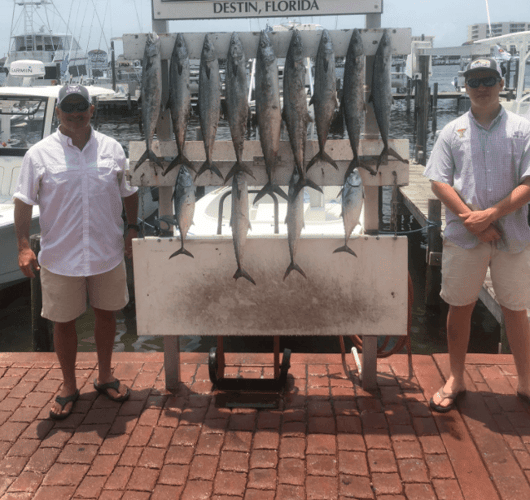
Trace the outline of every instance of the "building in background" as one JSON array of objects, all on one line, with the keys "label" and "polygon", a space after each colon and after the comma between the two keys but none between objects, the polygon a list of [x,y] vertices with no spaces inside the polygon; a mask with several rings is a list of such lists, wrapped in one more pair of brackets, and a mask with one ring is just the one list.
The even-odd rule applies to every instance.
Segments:
[{"label": "building in background", "polygon": [[[505,35],[526,31],[530,31],[530,22],[500,22],[491,24],[491,33],[489,23],[480,23],[472,25],[468,25],[468,29],[467,42],[471,43],[478,40]],[[506,47],[510,52],[515,51],[515,46]]]}]

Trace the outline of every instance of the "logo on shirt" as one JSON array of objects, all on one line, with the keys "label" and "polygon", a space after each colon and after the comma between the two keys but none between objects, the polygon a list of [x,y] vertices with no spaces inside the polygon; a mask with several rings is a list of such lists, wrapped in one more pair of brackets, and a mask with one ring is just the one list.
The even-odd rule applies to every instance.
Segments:
[{"label": "logo on shirt", "polygon": [[462,139],[464,136],[466,130],[468,129],[465,128],[461,128],[463,129],[458,129],[455,131],[459,134],[459,138]]}]

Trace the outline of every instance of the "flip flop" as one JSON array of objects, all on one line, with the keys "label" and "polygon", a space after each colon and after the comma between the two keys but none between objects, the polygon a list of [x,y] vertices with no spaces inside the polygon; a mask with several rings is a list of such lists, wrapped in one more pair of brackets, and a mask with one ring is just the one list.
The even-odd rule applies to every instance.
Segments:
[{"label": "flip flop", "polygon": [[97,383],[97,379],[94,379],[94,387],[100,394],[104,394],[107,398],[115,402],[123,402],[130,398],[130,391],[128,387],[126,393],[123,395],[114,397],[109,393],[109,389],[113,389],[117,392],[119,392],[120,381],[117,379],[112,382],[107,383],[98,385]]},{"label": "flip flop", "polygon": [[434,400],[432,396],[429,404],[431,409],[437,412],[441,413],[445,413],[451,411],[456,406],[456,402],[458,398],[466,393],[466,389],[452,393],[447,393],[446,394],[442,386],[436,394],[441,398],[441,402],[447,399],[451,400],[451,404],[443,406],[439,404],[434,403]]},{"label": "flip flop", "polygon": [[75,403],[78,399],[80,395],[79,388],[74,393],[66,397],[56,396],[55,400],[61,407],[61,412],[68,403],[73,402],[72,406],[71,406],[69,411],[65,413],[56,413],[50,410],[50,418],[56,420],[62,420],[68,417],[72,412]]}]

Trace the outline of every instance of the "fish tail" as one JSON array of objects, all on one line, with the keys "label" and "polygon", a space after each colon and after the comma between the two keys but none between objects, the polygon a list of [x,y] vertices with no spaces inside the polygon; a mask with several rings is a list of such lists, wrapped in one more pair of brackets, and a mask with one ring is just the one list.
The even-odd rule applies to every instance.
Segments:
[{"label": "fish tail", "polygon": [[292,260],[286,271],[284,275],[283,281],[284,280],[285,280],[291,272],[291,271],[295,270],[300,273],[303,277],[307,279],[307,277],[304,271],[293,261]]},{"label": "fish tail", "polygon": [[143,162],[148,159],[148,151],[146,150],[142,155],[138,161],[135,166],[134,171],[136,171]]},{"label": "fish tail", "polygon": [[252,172],[250,168],[245,165],[241,162],[236,162],[231,169],[225,178],[225,184],[227,183],[229,179],[239,172],[242,171],[246,173],[251,176],[255,181],[256,179]]},{"label": "fish tail", "polygon": [[[375,171],[372,167],[372,166],[364,162],[359,161],[354,159],[350,164],[350,166],[347,171],[348,173],[345,178],[352,172],[355,167],[363,168],[363,169],[367,170],[370,174],[374,176],[377,175],[377,170],[379,165],[378,163],[377,168]],[[354,165],[353,168],[352,167],[351,169],[352,165]]]},{"label": "fish tail", "polygon": [[181,154],[178,154],[171,162],[168,167],[162,175],[164,176],[177,166],[181,165],[185,165],[193,171],[196,172],[196,171],[191,162],[187,159],[185,155]]},{"label": "fish tail", "polygon": [[354,256],[357,257],[356,253],[346,244],[336,249],[333,253],[335,253],[344,252],[349,253]]},{"label": "fish tail", "polygon": [[395,150],[391,148],[387,148],[387,154],[394,157],[395,158],[400,161],[407,164],[409,163],[409,161],[402,158]]},{"label": "fish tail", "polygon": [[208,170],[209,170],[217,175],[224,181],[224,179],[221,173],[215,164],[210,162],[211,161],[206,160],[200,168],[196,175],[195,179],[196,179],[203,173]]},{"label": "fish tail", "polygon": [[338,167],[335,161],[323,150],[321,151],[320,151],[311,159],[306,168],[306,172],[316,163],[320,161],[321,162],[327,163],[331,165],[338,171]]},{"label": "fish tail", "polygon": [[245,278],[246,279],[253,284],[256,285],[255,281],[253,279],[245,270],[240,267],[238,267],[233,277],[236,280],[241,277]]},{"label": "fish tail", "polygon": [[269,180],[264,186],[258,193],[254,199],[253,204],[255,204],[263,197],[268,194],[269,195],[277,194],[283,198],[288,201],[289,199],[288,195],[278,186],[272,184]]},{"label": "fish tail", "polygon": [[322,193],[323,193],[322,188],[315,183],[315,182],[311,180],[306,178],[304,179],[301,178],[298,183],[294,186],[293,200],[297,197],[299,192],[306,186],[314,189]]},{"label": "fish tail", "polygon": [[152,150],[149,149],[147,152],[149,160],[153,162],[159,166],[163,170],[164,170],[164,166],[161,161],[155,154]]},{"label": "fish tail", "polygon": [[174,257],[181,254],[186,255],[192,258],[194,258],[194,256],[182,246],[181,248],[172,254],[169,258],[170,260],[173,256]]}]

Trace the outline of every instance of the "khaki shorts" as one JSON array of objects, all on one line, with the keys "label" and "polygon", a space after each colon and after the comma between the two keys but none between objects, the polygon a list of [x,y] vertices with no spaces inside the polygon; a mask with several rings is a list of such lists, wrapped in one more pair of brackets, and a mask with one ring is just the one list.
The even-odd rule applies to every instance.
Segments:
[{"label": "khaki shorts", "polygon": [[125,307],[129,300],[126,276],[125,261],[123,260],[118,266],[110,271],[101,274],[85,277],[76,277],[57,275],[42,267],[40,273],[42,288],[42,301],[43,305],[41,315],[51,321],[64,323],[74,320],[86,311],[87,293],[91,307],[109,311],[117,311]]},{"label": "khaki shorts", "polygon": [[488,267],[490,268],[490,274],[497,301],[502,306],[514,311],[523,310],[530,307],[530,245],[521,253],[509,253],[497,250],[494,243],[481,243],[472,249],[464,249],[448,240],[444,240],[442,259],[442,287],[440,295],[444,301],[453,306],[464,306],[472,303],[477,300],[486,276]]}]

